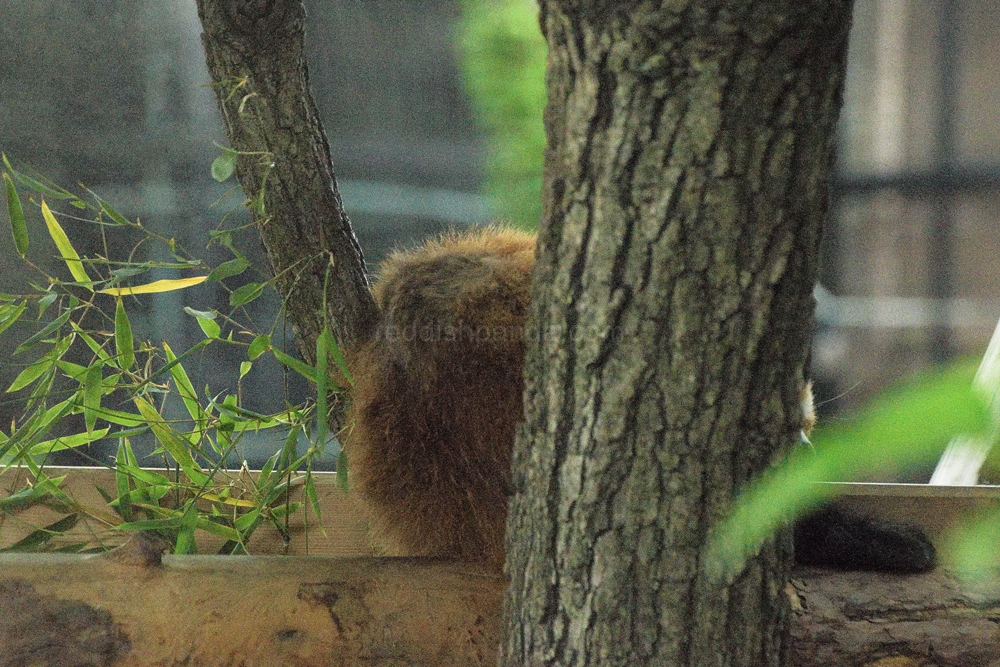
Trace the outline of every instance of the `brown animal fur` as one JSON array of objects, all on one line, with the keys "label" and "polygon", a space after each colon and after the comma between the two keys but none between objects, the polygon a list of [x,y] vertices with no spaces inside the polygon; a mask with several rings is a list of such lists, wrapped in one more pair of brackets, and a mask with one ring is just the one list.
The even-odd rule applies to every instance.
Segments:
[{"label": "brown animal fur", "polygon": [[[511,480],[510,462],[516,427],[523,413],[524,326],[530,300],[530,276],[534,263],[535,236],[501,228],[488,229],[448,236],[409,251],[394,254],[383,264],[375,292],[381,315],[375,339],[348,355],[355,382],[345,441],[353,478],[372,511],[375,530],[388,555],[442,556],[503,566],[505,523]],[[934,548],[924,535],[909,528],[875,523],[827,508],[799,522],[795,535],[807,549],[801,562],[845,568],[919,572],[934,566]],[[810,383],[802,388],[803,441],[815,421]]]},{"label": "brown animal fur", "polygon": [[409,251],[395,253],[383,264],[374,293],[381,312],[376,338],[348,355],[354,382],[345,443],[353,480],[372,512],[376,535],[389,555],[429,555],[503,564],[506,509],[510,487],[510,458],[515,429],[522,414],[524,325],[529,305],[530,274],[534,264],[535,236],[496,227],[468,233],[449,235]]}]

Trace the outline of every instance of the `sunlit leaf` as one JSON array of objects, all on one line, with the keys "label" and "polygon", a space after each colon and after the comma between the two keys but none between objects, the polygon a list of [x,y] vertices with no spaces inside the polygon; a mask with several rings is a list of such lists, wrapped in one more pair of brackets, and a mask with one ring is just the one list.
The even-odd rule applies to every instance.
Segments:
[{"label": "sunlit leaf", "polygon": [[84,268],[81,260],[65,232],[52,213],[44,199],[41,204],[41,211],[50,235],[75,281],[92,291],[90,284],[90,279]]},{"label": "sunlit leaf", "polygon": [[164,279],[141,285],[126,287],[114,287],[100,290],[98,292],[118,297],[129,295],[169,292],[182,289],[203,283],[207,280],[208,276],[197,276],[195,277],[176,279]]},{"label": "sunlit leaf", "polygon": [[17,304],[8,304],[0,308],[0,334],[19,320],[21,316],[24,312],[27,306],[26,302],[23,301]]},{"label": "sunlit leaf", "polygon": [[200,327],[208,338],[213,339],[218,338],[221,332],[221,328],[219,324],[212,319],[209,319],[198,317],[197,321]]},{"label": "sunlit leaf", "polygon": [[55,362],[47,357],[43,358],[21,371],[12,383],[6,390],[7,393],[15,392],[31,384],[52,367]]}]

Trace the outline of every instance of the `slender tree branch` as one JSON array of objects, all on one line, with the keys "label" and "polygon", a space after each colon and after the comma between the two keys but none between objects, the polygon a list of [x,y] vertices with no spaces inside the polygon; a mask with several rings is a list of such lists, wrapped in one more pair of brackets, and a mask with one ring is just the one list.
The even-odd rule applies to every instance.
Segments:
[{"label": "slender tree branch", "polygon": [[343,207],[330,158],[328,142],[311,95],[304,52],[304,8],[301,0],[197,0],[206,58],[231,148],[239,153],[236,173],[261,236],[288,318],[295,330],[301,352],[308,362],[315,363],[315,341],[327,321],[340,346],[349,347],[372,336],[378,311],[370,292],[363,255]]}]

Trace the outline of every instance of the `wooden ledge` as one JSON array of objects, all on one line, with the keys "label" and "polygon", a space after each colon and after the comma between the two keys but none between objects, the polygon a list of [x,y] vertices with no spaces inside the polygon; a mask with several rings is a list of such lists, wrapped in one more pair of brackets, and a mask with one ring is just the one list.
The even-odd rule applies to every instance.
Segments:
[{"label": "wooden ledge", "polygon": [[25,655],[29,664],[126,664],[133,667],[173,664],[213,666],[412,665],[471,666],[496,665],[501,603],[506,582],[495,574],[473,565],[422,559],[379,558],[165,556],[160,564],[109,554],[94,556],[0,554],[0,656]]}]

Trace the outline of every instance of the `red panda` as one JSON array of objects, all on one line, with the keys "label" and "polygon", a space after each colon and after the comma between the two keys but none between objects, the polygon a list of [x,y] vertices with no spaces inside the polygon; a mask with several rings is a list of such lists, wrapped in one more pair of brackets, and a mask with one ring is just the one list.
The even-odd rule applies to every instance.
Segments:
[{"label": "red panda", "polygon": [[[511,483],[511,455],[517,427],[523,416],[524,328],[530,304],[530,280],[535,261],[535,236],[499,226],[452,234],[407,251],[394,253],[383,264],[374,291],[380,314],[376,337],[347,353],[354,381],[343,440],[353,481],[370,510],[375,538],[387,555],[438,556],[503,566],[507,504]],[[934,547],[917,529],[858,517],[828,506],[796,523],[796,555],[799,562],[845,568],[917,572],[934,567]],[[804,384],[801,397],[804,441],[815,421],[811,384]]]}]

